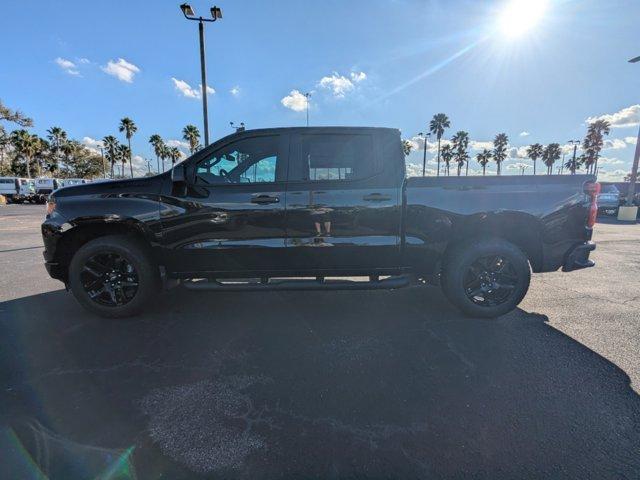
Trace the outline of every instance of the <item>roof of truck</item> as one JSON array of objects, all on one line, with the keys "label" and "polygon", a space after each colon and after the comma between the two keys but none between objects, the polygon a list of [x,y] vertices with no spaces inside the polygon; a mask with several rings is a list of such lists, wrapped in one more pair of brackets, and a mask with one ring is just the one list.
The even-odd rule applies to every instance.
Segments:
[{"label": "roof of truck", "polygon": [[280,127],[253,129],[248,129],[230,134],[217,140],[213,143],[236,136],[251,134],[274,134],[286,132],[303,133],[344,133],[349,132],[354,133],[359,131],[362,132],[366,131],[371,132],[377,131],[394,134],[398,134],[400,133],[399,129],[387,127],[355,126],[313,126],[309,127]]}]

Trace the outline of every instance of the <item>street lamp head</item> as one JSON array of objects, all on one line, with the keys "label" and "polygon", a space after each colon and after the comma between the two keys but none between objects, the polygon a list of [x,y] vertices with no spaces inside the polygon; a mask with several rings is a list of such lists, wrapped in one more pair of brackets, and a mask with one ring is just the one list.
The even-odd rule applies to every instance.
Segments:
[{"label": "street lamp head", "polygon": [[183,13],[186,17],[195,17],[195,13],[193,9],[189,4],[185,3],[180,5],[180,8]]},{"label": "street lamp head", "polygon": [[210,9],[212,20],[222,19],[222,12],[220,8],[216,6],[215,6]]},{"label": "street lamp head", "polygon": [[635,63],[640,62],[640,56],[632,58],[627,62],[631,63]]}]

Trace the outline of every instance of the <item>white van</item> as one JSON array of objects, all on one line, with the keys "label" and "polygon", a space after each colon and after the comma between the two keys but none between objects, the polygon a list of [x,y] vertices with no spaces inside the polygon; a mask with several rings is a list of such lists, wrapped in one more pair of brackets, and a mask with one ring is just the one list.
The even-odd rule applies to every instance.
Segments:
[{"label": "white van", "polygon": [[18,203],[31,200],[35,192],[33,181],[24,178],[12,177],[0,177],[0,194],[6,197],[9,202]]},{"label": "white van", "polygon": [[35,179],[35,194],[42,194],[47,195],[51,193],[59,188],[59,184],[58,180],[54,178],[43,177]]},{"label": "white van", "polygon": [[58,179],[59,188],[75,185],[78,185],[87,183],[88,181],[84,179],[78,178],[67,178],[63,179]]}]

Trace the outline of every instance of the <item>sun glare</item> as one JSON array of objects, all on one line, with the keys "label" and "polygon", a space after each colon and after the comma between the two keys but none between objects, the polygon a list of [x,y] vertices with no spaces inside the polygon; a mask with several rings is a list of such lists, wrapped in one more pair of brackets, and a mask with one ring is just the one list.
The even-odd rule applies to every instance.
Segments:
[{"label": "sun glare", "polygon": [[499,28],[504,35],[510,37],[518,37],[524,34],[538,24],[544,15],[548,2],[547,0],[511,0],[505,7],[499,18]]}]

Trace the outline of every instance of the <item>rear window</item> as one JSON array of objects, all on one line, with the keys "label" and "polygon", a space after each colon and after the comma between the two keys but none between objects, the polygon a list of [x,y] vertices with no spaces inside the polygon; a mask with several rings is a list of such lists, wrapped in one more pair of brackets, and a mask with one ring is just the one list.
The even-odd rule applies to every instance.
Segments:
[{"label": "rear window", "polygon": [[601,193],[613,194],[617,194],[620,192],[619,191],[615,185],[603,185],[601,188]]},{"label": "rear window", "polygon": [[374,158],[372,136],[364,134],[308,134],[301,137],[302,180],[319,181],[334,180],[339,181],[360,179],[369,177],[377,173],[376,163]]}]

